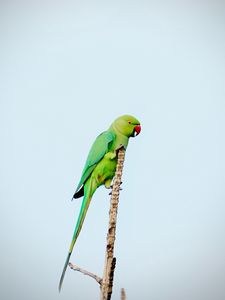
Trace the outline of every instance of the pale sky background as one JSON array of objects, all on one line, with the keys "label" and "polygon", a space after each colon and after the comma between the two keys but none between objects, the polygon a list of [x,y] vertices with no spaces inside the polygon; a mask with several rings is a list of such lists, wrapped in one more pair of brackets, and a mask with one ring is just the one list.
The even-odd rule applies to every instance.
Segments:
[{"label": "pale sky background", "polygon": [[[127,300],[225,300],[225,138],[225,1],[42,1],[9,1],[0,1],[0,25],[1,127],[1,196],[0,219],[1,248],[0,263],[0,300],[57,300],[86,300],[99,298],[99,287],[92,279],[68,269],[61,294],[58,294],[58,283],[71,239],[81,200],[70,201],[77,184],[90,147],[97,135],[106,129],[117,116],[127,113],[135,115],[142,123],[142,133],[136,138],[131,140],[127,151],[123,179],[123,189],[120,199],[115,254],[117,258],[113,299],[119,299],[121,286],[127,290]],[[92,201],[83,229],[75,247],[72,257],[73,262],[101,276],[103,268],[109,204],[108,191],[100,187]]]}]

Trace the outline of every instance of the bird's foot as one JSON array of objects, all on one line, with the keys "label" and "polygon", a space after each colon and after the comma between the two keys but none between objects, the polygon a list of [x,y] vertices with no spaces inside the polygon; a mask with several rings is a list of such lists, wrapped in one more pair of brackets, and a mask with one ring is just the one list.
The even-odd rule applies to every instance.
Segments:
[{"label": "bird's foot", "polygon": [[[120,191],[124,190],[120,187],[119,190]],[[113,185],[111,185],[110,188],[113,189]],[[112,191],[108,194],[111,195],[112,195]],[[122,183],[121,181],[120,186]]]},{"label": "bird's foot", "polygon": [[[113,183],[112,186],[111,184],[109,188],[112,189],[113,189]],[[121,186],[123,182],[121,180],[120,184]]]}]

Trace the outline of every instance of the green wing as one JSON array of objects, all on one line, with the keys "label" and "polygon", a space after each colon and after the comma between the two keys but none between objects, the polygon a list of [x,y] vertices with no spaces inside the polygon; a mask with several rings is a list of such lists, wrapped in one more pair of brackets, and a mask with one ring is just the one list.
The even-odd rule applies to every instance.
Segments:
[{"label": "green wing", "polygon": [[79,183],[73,198],[78,198],[82,196],[83,196],[83,186],[93,171],[97,164],[104,156],[108,151],[111,143],[115,138],[115,134],[111,132],[107,131],[105,131],[97,137],[93,145],[92,146],[87,158],[85,166],[82,173],[81,179]]}]

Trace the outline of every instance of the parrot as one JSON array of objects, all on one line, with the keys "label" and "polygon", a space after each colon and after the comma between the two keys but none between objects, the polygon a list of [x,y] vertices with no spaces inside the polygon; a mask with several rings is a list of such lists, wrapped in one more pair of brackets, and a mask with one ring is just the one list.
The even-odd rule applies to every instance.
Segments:
[{"label": "parrot", "polygon": [[118,157],[118,149],[122,147],[126,150],[128,145],[129,138],[137,136],[141,131],[141,126],[139,121],[134,117],[130,115],[124,115],[117,118],[111,125],[107,131],[105,131],[98,136],[92,146],[89,153],[77,188],[71,200],[83,197],[83,199],[70,246],[69,250],[59,282],[59,292],[61,291],[62,285],[67,267],[76,241],[80,233],[87,211],[93,195],[97,188],[103,185],[108,189],[112,187],[111,185],[115,174]]}]

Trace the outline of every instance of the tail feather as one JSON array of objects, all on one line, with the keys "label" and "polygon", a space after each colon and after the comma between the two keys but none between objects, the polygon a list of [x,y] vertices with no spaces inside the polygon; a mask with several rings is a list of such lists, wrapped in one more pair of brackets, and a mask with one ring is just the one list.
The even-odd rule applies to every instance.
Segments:
[{"label": "tail feather", "polygon": [[60,293],[62,286],[62,285],[64,278],[67,267],[70,259],[71,253],[68,253],[64,266],[60,279],[59,286],[58,288]]},{"label": "tail feather", "polygon": [[62,273],[59,284],[59,291],[60,293],[61,289],[65,274],[70,258],[71,255],[76,241],[78,237],[82,227],[88,208],[93,194],[96,189],[96,187],[93,191],[92,185],[93,185],[90,178],[86,183],[84,189],[84,196],[81,207],[80,211],[76,225],[71,243],[70,245],[69,252],[66,259]]}]

